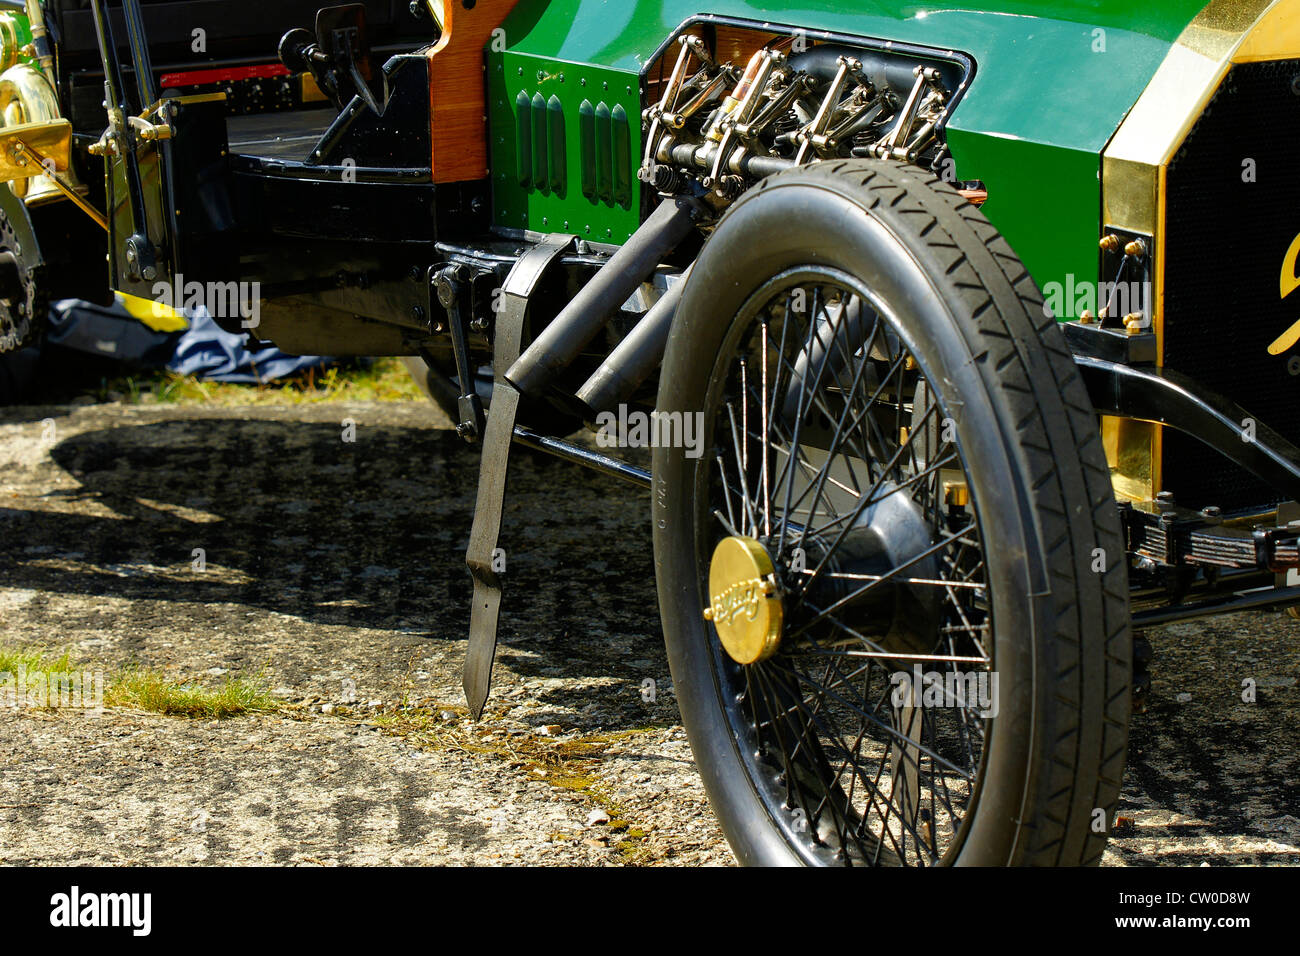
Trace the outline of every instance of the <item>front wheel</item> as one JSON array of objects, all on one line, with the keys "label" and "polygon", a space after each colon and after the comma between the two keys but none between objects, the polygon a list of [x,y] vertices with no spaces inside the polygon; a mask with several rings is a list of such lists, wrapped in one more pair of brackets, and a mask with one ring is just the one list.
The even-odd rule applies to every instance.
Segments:
[{"label": "front wheel", "polygon": [[913,167],[844,161],[768,178],[731,208],[703,251],[685,293],[664,364],[657,410],[669,426],[696,416],[706,441],[667,443],[654,455],[654,533],[660,607],[677,698],[709,797],[738,859],[751,864],[892,865],[1088,864],[1099,861],[1118,798],[1126,747],[1131,666],[1125,551],[1094,414],[1063,339],[1024,267],[983,216],[954,191]]}]

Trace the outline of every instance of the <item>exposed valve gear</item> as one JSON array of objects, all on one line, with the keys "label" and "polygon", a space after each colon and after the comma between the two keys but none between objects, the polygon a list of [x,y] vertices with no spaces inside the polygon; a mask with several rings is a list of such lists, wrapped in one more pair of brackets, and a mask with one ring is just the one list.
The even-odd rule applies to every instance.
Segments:
[{"label": "exposed valve gear", "polygon": [[638,178],[651,185],[661,193],[673,194],[678,193],[685,189],[687,180],[685,175],[680,171],[668,165],[660,164],[652,164],[643,167],[638,172]]},{"label": "exposed valve gear", "polygon": [[791,55],[769,46],[757,51],[740,70],[735,63],[711,61],[697,37],[682,37],[675,65],[659,100],[645,112],[646,146],[640,177],[666,196],[709,193],[727,205],[760,179],[793,166],[854,157],[873,157],[903,160],[935,170],[948,154],[943,129],[962,81],[954,65],[839,44],[825,44]]}]

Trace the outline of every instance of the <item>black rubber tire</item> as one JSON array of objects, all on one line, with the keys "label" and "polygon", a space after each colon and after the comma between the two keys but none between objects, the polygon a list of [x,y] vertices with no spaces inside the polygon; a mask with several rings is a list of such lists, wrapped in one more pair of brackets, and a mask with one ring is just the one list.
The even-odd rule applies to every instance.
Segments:
[{"label": "black rubber tire", "polygon": [[[912,353],[943,380],[948,409],[960,404],[959,435],[984,538],[993,605],[995,664],[1001,679],[1001,712],[991,724],[982,786],[955,863],[982,865],[1082,865],[1099,863],[1117,804],[1126,754],[1132,665],[1125,548],[1094,411],[1056,321],[1045,313],[1041,294],[1014,252],[978,209],[944,183],[915,167],[875,161],[844,161],[795,170],[770,177],[741,198],[722,220],[696,264],[671,334],[657,402],[660,412],[700,412],[738,334],[735,315],[766,278],[809,265],[833,267],[855,277],[897,308],[915,336]],[[654,456],[653,531],[660,608],[676,696],[710,801],[740,862],[762,865],[807,863],[758,797],[721,704],[712,626],[705,623],[701,528],[709,454],[692,461],[681,448],[658,448]],[[1095,574],[1096,548],[1105,554],[1105,570]]]}]

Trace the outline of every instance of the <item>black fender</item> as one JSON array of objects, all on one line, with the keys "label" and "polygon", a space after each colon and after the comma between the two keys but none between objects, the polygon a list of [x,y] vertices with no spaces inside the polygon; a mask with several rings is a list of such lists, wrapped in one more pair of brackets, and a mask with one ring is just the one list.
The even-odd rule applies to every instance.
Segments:
[{"label": "black fender", "polygon": [[1076,354],[1074,358],[1097,412],[1166,425],[1194,437],[1265,482],[1286,498],[1300,501],[1300,450],[1231,400],[1212,391],[1184,375],[1167,368],[1141,368]]}]

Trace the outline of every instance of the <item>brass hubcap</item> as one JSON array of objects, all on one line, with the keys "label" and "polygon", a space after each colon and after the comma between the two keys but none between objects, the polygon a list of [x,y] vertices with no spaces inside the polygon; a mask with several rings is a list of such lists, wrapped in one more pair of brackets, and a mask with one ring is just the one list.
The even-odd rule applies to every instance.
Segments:
[{"label": "brass hubcap", "polygon": [[752,537],[734,536],[721,540],[712,556],[709,574],[710,606],[704,610],[704,618],[712,623],[727,654],[739,664],[749,665],[768,659],[778,650],[783,624],[783,608],[772,560],[763,546]]}]

